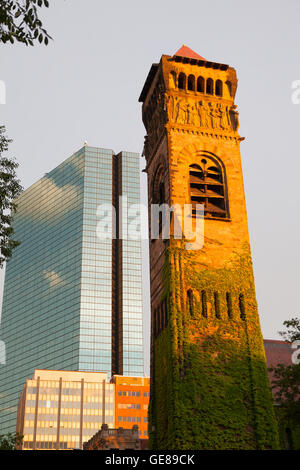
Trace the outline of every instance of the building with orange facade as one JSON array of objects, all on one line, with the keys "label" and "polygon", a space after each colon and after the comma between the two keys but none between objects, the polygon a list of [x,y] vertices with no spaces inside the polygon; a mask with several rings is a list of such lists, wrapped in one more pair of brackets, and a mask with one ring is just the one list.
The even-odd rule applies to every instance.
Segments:
[{"label": "building with orange facade", "polygon": [[127,377],[119,375],[114,375],[110,382],[115,384],[115,417],[116,427],[121,427],[125,429],[132,429],[132,425],[137,425],[139,429],[139,437],[142,439],[148,439],[148,409],[150,394],[150,377]]}]

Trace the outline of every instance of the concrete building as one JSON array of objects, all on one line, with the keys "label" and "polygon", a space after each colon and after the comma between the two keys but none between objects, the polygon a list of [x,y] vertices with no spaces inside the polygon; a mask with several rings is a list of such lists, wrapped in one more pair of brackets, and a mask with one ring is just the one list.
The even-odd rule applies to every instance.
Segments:
[{"label": "concrete building", "polygon": [[[117,155],[111,150],[85,146],[25,191],[17,200],[18,210],[14,221],[15,239],[21,242],[7,264],[5,279],[0,338],[6,349],[6,363],[0,365],[0,428],[2,433],[15,431],[17,404],[25,379],[33,375],[34,369],[77,370],[106,372],[110,378],[113,374],[142,376],[144,372],[143,351],[141,249],[141,241],[124,237],[124,224],[131,221],[125,210],[120,221],[119,195],[123,197],[128,206],[140,202],[140,183],[139,154],[122,151]],[[110,233],[106,239],[99,231],[99,225],[105,221],[118,238],[112,239]],[[111,208],[113,204],[117,217],[105,212],[105,207]]]},{"label": "concrete building", "polygon": [[22,449],[27,450],[37,449],[42,450],[57,450],[77,448],[82,448],[82,444],[93,436],[101,427],[104,423],[112,429],[115,425],[115,389],[114,385],[109,383],[107,379],[107,373],[94,372],[35,370],[32,379],[27,379],[19,401],[17,419],[17,432],[24,436],[23,440]]}]

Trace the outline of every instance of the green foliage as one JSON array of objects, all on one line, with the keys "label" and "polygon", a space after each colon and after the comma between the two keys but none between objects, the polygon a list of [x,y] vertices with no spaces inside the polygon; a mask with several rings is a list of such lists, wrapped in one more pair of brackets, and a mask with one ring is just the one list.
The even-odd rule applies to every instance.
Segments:
[{"label": "green foliage", "polygon": [[12,239],[13,232],[12,223],[13,215],[16,209],[16,204],[13,200],[21,193],[22,189],[19,181],[16,176],[16,169],[18,166],[17,162],[12,158],[10,158],[2,155],[8,150],[8,145],[12,141],[5,136],[5,127],[0,125],[0,267],[2,267],[5,260],[11,257],[14,248],[20,243]]},{"label": "green foliage", "polygon": [[283,338],[284,340],[292,343],[293,341],[300,340],[300,321],[297,317],[290,320],[283,321],[283,325],[287,328],[287,331],[280,331],[279,333]]},{"label": "green foliage", "polygon": [[23,437],[19,433],[11,434],[13,433],[9,433],[6,435],[0,435],[0,450],[16,450],[17,446],[21,445]]},{"label": "green foliage", "polygon": [[38,16],[38,8],[44,6],[49,8],[49,0],[0,0],[0,42],[6,43],[7,42],[14,43],[15,40],[24,44],[33,46],[35,40],[46,45],[49,43],[49,39],[52,39],[44,28],[41,21]]},{"label": "green foliage", "polygon": [[275,367],[270,369],[273,373],[272,388],[274,388],[274,395],[277,404],[281,406],[284,413],[287,419],[300,423],[300,364],[284,365],[286,364],[279,364]]},{"label": "green foliage", "polygon": [[[282,364],[278,364],[274,367],[269,369],[272,373],[272,387],[274,391],[274,395],[276,404],[277,415],[281,432],[281,441],[285,447],[292,448],[300,450],[300,363],[296,364],[294,363],[290,365]],[[283,322],[287,330],[279,332],[282,337],[287,341],[291,343],[300,339],[300,321],[297,317]],[[287,442],[286,433],[286,429],[290,430],[290,442]]]},{"label": "green foliage", "polygon": [[[167,328],[161,332],[154,342],[152,395],[149,411],[149,444],[151,449],[275,449],[279,447],[277,425],[272,402],[272,396],[268,379],[264,350],[257,311],[250,253],[246,246],[243,255],[235,254],[228,267],[221,269],[204,268],[199,271],[199,263],[195,262],[192,253],[180,248],[170,248],[166,260],[164,270],[165,291],[163,295],[168,297],[169,324]],[[194,299],[193,317],[185,306],[185,292],[191,288],[195,294]],[[214,309],[215,292],[218,292],[218,308]],[[203,314],[203,303],[206,297],[208,307]],[[229,306],[227,293],[232,294]],[[240,300],[241,293],[243,297],[243,309]]]}]

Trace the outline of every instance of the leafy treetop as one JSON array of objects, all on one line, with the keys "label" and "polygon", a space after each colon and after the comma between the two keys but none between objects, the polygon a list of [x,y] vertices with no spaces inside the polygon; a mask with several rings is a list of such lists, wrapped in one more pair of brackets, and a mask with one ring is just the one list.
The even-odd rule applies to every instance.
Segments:
[{"label": "leafy treetop", "polygon": [[292,318],[291,320],[287,320],[283,322],[283,324],[287,329],[287,331],[280,331],[279,334],[283,337],[285,341],[291,342],[291,343],[297,340],[300,340],[300,319],[296,318]]},{"label": "leafy treetop", "polygon": [[16,173],[16,168],[18,167],[18,163],[12,158],[3,155],[8,149],[8,144],[12,141],[5,136],[5,127],[0,125],[0,267],[2,267],[5,260],[11,257],[13,249],[20,243],[11,239],[13,233],[12,222],[13,215],[16,209],[15,198],[21,193],[22,189],[20,182],[17,178]]},{"label": "leafy treetop", "polygon": [[6,435],[0,435],[0,450],[15,450],[17,446],[21,444],[22,442],[23,437],[19,434],[18,433],[12,434],[13,433],[9,433]]},{"label": "leafy treetop", "polygon": [[7,42],[14,43],[14,41],[21,42],[28,46],[29,45],[33,46],[36,40],[47,45],[51,37],[43,27],[42,21],[38,18],[38,8],[44,6],[49,8],[49,0],[0,0],[0,42],[6,43]]}]

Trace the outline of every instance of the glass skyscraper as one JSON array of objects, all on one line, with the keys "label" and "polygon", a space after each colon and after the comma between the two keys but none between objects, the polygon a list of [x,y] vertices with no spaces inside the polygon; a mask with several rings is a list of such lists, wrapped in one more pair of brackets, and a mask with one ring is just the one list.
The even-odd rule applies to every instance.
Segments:
[{"label": "glass skyscraper", "polygon": [[[20,242],[6,268],[0,336],[6,347],[6,364],[0,364],[0,432],[15,431],[17,404],[24,382],[37,368],[42,369],[97,371],[130,376],[143,376],[143,353],[141,240],[120,238],[123,224],[120,220],[120,196],[127,199],[127,205],[140,203],[140,185],[139,154],[124,152],[117,154],[110,150],[85,146],[25,191],[17,200],[18,207],[14,222],[14,238]],[[112,227],[119,239],[101,238],[96,230],[103,213],[99,208],[101,204],[113,204],[116,209],[116,218],[111,216]],[[109,212],[105,214],[109,224]]]}]

